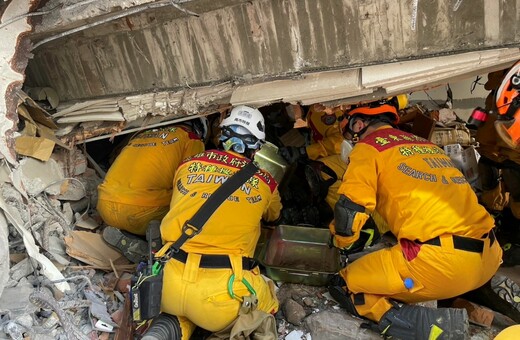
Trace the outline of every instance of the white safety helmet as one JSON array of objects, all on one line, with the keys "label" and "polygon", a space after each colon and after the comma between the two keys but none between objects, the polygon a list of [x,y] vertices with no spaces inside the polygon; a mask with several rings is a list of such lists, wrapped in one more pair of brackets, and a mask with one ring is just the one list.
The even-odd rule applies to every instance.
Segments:
[{"label": "white safety helmet", "polygon": [[261,142],[265,142],[265,124],[264,117],[258,109],[253,108],[243,105],[241,105],[233,108],[228,116],[221,122],[220,126],[221,128],[230,126],[235,125],[241,126],[246,129]]},{"label": "white safety helmet", "polygon": [[244,105],[233,108],[228,116],[220,123],[221,131],[221,135],[220,140],[223,146],[226,151],[232,150],[239,153],[244,153],[248,150],[256,150],[260,148],[263,143],[265,143],[265,125],[264,118],[259,110]]}]

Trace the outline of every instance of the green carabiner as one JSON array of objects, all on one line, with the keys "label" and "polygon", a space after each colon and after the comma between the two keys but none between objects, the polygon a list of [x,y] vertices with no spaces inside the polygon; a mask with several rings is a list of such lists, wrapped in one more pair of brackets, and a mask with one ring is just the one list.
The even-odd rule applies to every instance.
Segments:
[{"label": "green carabiner", "polygon": [[[234,273],[233,275],[232,273],[228,282],[228,292],[231,297],[235,299],[240,300],[239,297],[236,296],[233,291],[233,285],[235,277]],[[242,278],[242,281],[241,281],[246,287],[251,294],[256,296],[256,292],[252,286],[250,284],[245,278]]]},{"label": "green carabiner", "polygon": [[163,263],[161,261],[157,261],[153,264],[152,269],[152,275],[159,275],[163,268]]}]

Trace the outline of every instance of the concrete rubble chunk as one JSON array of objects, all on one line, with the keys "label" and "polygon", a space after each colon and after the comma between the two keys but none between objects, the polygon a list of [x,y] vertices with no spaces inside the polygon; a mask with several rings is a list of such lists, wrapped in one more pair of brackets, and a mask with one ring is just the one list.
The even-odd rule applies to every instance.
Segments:
[{"label": "concrete rubble chunk", "polygon": [[29,295],[35,290],[30,284],[26,283],[24,284],[19,284],[18,286],[4,289],[4,291],[0,299],[0,314],[8,312],[11,320],[15,319],[23,315],[33,313],[37,310],[37,307],[32,304],[29,300]]},{"label": "concrete rubble chunk", "polygon": [[13,178],[19,178],[28,194],[34,196],[44,191],[49,194],[56,195],[60,193],[61,189],[61,185],[64,178],[63,172],[56,160],[50,159],[46,162],[39,161],[32,158],[26,158],[21,160],[18,168],[13,171]]},{"label": "concrete rubble chunk", "polygon": [[303,307],[298,303],[292,299],[289,299],[284,303],[283,308],[283,312],[286,319],[291,323],[295,325],[300,325],[305,317],[306,313]]},{"label": "concrete rubble chunk", "polygon": [[372,340],[381,339],[378,333],[369,330],[360,328],[360,326],[363,321],[350,316],[344,313],[337,313],[329,311],[324,311],[324,312],[313,314],[306,318],[305,324],[310,331],[313,340],[355,340]]},{"label": "concrete rubble chunk", "polygon": [[34,272],[34,270],[33,266],[28,258],[25,258],[10,269],[10,276],[12,280],[18,281],[23,277],[25,277]]},{"label": "concrete rubble chunk", "polygon": [[86,196],[86,190],[84,184],[78,180],[72,179],[64,181],[64,185],[62,186],[63,192],[57,196],[58,199],[64,201],[78,201]]}]

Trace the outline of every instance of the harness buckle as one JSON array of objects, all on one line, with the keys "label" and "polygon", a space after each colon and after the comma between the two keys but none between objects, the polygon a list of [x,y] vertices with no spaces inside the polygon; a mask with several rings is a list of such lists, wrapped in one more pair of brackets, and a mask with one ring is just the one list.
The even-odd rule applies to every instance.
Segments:
[{"label": "harness buckle", "polygon": [[199,234],[201,230],[190,224],[189,221],[186,221],[183,226],[182,229],[182,233],[188,237],[188,239],[190,239],[195,236]]}]

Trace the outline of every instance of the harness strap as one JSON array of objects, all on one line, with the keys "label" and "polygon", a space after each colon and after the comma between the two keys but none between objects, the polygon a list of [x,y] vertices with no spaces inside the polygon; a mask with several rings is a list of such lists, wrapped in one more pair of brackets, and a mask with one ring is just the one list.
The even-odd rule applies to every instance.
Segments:
[{"label": "harness strap", "polygon": [[[228,255],[219,255],[201,254],[201,258],[199,264],[199,268],[216,269],[232,269],[231,263]],[[252,258],[242,257],[242,269],[248,271],[253,269],[258,266],[258,264],[255,259]],[[186,263],[189,254],[182,250],[179,250],[177,253],[173,252],[170,257],[182,263]]]},{"label": "harness strap", "polygon": [[[467,251],[471,252],[480,253],[484,250],[484,240],[489,237],[490,239],[490,247],[494,243],[495,237],[493,232],[483,235],[482,239],[477,239],[460,236],[456,235],[452,235],[453,243],[455,249]],[[421,242],[416,240],[415,243],[421,244],[425,244],[437,246],[441,246],[440,236],[436,237],[426,241]]]}]

